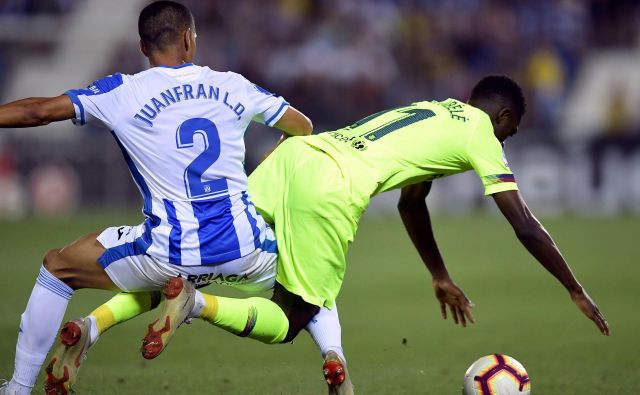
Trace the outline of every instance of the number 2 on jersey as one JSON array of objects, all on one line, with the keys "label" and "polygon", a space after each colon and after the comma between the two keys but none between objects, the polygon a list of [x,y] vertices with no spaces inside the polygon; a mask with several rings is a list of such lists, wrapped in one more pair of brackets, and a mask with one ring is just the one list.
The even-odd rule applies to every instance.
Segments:
[{"label": "number 2 on jersey", "polygon": [[218,195],[228,190],[227,180],[223,178],[206,181],[202,180],[202,174],[218,160],[221,151],[219,134],[216,125],[210,120],[203,118],[193,118],[185,121],[177,128],[176,137],[177,148],[182,149],[194,147],[194,135],[201,134],[204,140],[205,148],[203,152],[193,160],[185,170],[184,175],[184,179],[187,196],[190,198],[197,198]]}]

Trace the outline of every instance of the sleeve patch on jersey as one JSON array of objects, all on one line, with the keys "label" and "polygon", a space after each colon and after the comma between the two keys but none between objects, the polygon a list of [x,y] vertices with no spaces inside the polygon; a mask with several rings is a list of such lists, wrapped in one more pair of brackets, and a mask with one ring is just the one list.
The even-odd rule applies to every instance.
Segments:
[{"label": "sleeve patch on jersey", "polygon": [[100,94],[107,93],[113,90],[123,84],[123,79],[121,73],[117,73],[103,78],[96,81],[87,88],[89,90],[94,94]]},{"label": "sleeve patch on jersey", "polygon": [[513,174],[494,174],[496,175],[492,175],[484,176],[482,177],[485,184],[486,185],[491,185],[501,183],[516,183],[515,178]]},{"label": "sleeve patch on jersey", "polygon": [[85,95],[87,96],[98,95],[110,92],[123,84],[123,79],[121,73],[117,73],[95,81],[85,89],[78,89],[68,91],[72,92],[78,95]]}]

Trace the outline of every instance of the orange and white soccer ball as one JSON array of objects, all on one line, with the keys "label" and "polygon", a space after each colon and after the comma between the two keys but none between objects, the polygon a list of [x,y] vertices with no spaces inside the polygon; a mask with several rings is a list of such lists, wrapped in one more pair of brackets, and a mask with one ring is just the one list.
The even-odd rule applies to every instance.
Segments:
[{"label": "orange and white soccer ball", "polygon": [[464,377],[463,395],[529,395],[531,384],[527,373],[523,365],[513,358],[506,355],[498,354],[491,354],[483,357],[474,362],[468,369]]}]

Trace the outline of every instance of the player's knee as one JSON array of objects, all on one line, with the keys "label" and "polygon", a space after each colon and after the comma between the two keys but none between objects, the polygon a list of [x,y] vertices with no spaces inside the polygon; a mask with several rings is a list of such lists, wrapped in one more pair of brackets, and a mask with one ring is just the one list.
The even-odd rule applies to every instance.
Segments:
[{"label": "player's knee", "polygon": [[276,282],[274,289],[274,293],[271,300],[278,305],[282,309],[286,316],[289,324],[287,333],[282,343],[286,343],[292,341],[298,334],[320,310],[320,307],[311,304],[303,300],[303,298],[286,290],[283,286]]},{"label": "player's knee", "polygon": [[43,266],[51,273],[55,275],[54,272],[56,272],[60,265],[59,262],[59,255],[60,249],[52,249],[45,254],[43,258]]},{"label": "player's knee", "polygon": [[301,330],[305,328],[312,318],[316,315],[320,308],[317,306],[305,303],[297,306],[292,310],[288,312],[287,316],[289,323],[288,331],[282,343],[287,343],[293,341],[297,336]]},{"label": "player's knee", "polygon": [[61,253],[61,249],[53,249],[48,251],[45,255],[43,259],[43,265],[47,270],[51,274],[66,284],[75,289],[73,284],[74,278],[72,269],[70,270]]},{"label": "player's knee", "polygon": [[291,342],[295,339],[302,328],[295,328],[290,325],[286,336],[282,341],[281,343],[287,343]]}]

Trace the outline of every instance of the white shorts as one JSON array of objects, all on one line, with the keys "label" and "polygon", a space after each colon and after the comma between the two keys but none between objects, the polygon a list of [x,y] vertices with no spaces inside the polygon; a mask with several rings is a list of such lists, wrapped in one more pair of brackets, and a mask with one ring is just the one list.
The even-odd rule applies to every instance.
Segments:
[{"label": "white shorts", "polygon": [[[174,265],[145,254],[126,256],[114,261],[103,267],[109,277],[122,290],[128,292],[155,290],[161,289],[168,279],[181,275],[198,287],[205,286],[213,283],[230,286],[245,292],[256,293],[265,291],[273,288],[275,281],[277,253],[273,252],[275,244],[273,232],[269,229],[267,235],[268,240],[273,241],[269,247],[264,249],[259,248],[246,256],[230,261],[215,265],[189,266]],[[107,228],[96,238],[107,250],[133,242],[140,233],[144,231],[140,226],[123,226]]]}]

